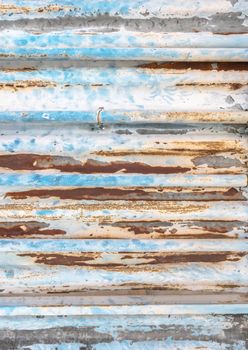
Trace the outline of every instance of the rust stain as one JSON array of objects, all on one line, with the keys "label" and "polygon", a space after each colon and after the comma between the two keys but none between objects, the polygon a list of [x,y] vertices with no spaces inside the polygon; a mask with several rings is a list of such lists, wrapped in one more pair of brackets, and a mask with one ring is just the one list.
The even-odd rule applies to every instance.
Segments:
[{"label": "rust stain", "polygon": [[17,81],[6,83],[1,83],[0,81],[0,89],[12,89],[16,91],[19,89],[34,88],[41,88],[54,87],[57,85],[54,83],[49,81],[33,80],[25,80],[21,81]]},{"label": "rust stain", "polygon": [[60,189],[62,188],[54,189],[43,189],[31,190],[16,192],[10,192],[6,193],[5,198],[9,197],[13,199],[27,199],[31,197],[46,198],[54,197],[62,199],[83,200],[96,200],[100,201],[111,200],[122,200],[135,201],[139,200],[154,201],[177,201],[181,200],[190,201],[213,201],[224,200],[228,201],[235,200],[246,200],[242,193],[236,189],[233,188],[225,190],[213,191],[195,191],[195,189],[188,191],[187,189],[175,188],[170,191],[163,189],[155,188],[157,189],[135,188],[130,189],[122,188],[105,188],[101,187],[97,188],[81,187],[80,188]]},{"label": "rust stain", "polygon": [[42,222],[31,221],[29,222],[0,222],[0,238],[27,238],[31,236],[46,236],[65,235],[66,231],[58,229],[49,229],[49,224]]},{"label": "rust stain", "polygon": [[9,14],[10,12],[16,14],[20,14],[24,13],[27,14],[36,11],[40,13],[45,12],[55,12],[69,10],[74,8],[67,6],[64,7],[54,4],[49,5],[44,7],[34,8],[29,7],[25,6],[19,6],[3,4],[0,4],[0,12],[3,14]]},{"label": "rust stain", "polygon": [[[148,238],[152,238],[187,239],[224,239],[237,238],[237,234],[233,234],[233,237],[227,234],[232,232],[236,228],[242,226],[247,227],[247,233],[248,231],[248,227],[247,223],[243,222],[234,221],[230,222],[220,221],[216,222],[210,221],[199,221],[183,223],[177,222],[183,226],[176,229],[173,221],[167,222],[153,221],[120,221],[110,224],[104,223],[103,227],[104,226],[118,227],[119,228],[125,229],[129,232],[132,232],[136,235],[148,235]],[[193,232],[197,227],[203,231],[195,233]],[[188,231],[192,231],[192,233],[186,232],[186,228]]]},{"label": "rust stain", "polygon": [[[184,123],[187,121],[197,121],[197,123],[201,121],[210,122],[217,122],[215,121],[221,122],[228,123],[228,121],[236,121],[236,117],[235,113],[231,112],[227,112],[223,111],[219,112],[192,112],[194,111],[190,112],[183,111],[185,112],[166,112],[165,115],[172,121],[182,121],[180,122]],[[185,152],[187,149],[189,148],[185,148]]]},{"label": "rust stain", "polygon": [[15,67],[11,68],[1,68],[1,71],[8,72],[23,72],[36,71],[39,69],[32,67],[24,67],[22,68]]},{"label": "rust stain", "polygon": [[133,200],[137,200],[136,196],[146,195],[146,192],[142,190],[130,190],[118,189],[96,188],[76,188],[72,189],[66,189],[48,190],[50,189],[33,190],[18,192],[10,192],[6,194],[6,197],[10,197],[16,199],[26,199],[30,197],[37,197],[42,198],[57,197],[61,199],[72,199],[76,200],[89,199],[89,200],[93,199],[102,200],[115,199],[126,200],[128,195],[133,195]]},{"label": "rust stain", "polygon": [[215,88],[226,88],[234,91],[242,88],[247,86],[247,84],[235,83],[178,83],[174,85],[178,87],[198,87]]},{"label": "rust stain", "polygon": [[243,31],[227,32],[222,31],[224,32],[217,32],[213,31],[213,34],[218,35],[224,35],[226,36],[236,34],[234,35],[242,34],[240,35],[244,34],[247,34],[247,31]]},{"label": "rust stain", "polygon": [[[239,192],[238,190],[234,188],[231,188],[229,189],[225,192],[222,194],[225,196],[229,196],[231,197],[236,196]],[[243,197],[244,199],[246,198],[244,197]]]},{"label": "rust stain", "polygon": [[132,291],[136,291],[143,292],[145,289],[146,294],[150,291],[154,292],[155,290],[156,292],[163,291],[181,291],[179,292],[188,291],[193,291],[190,289],[186,288],[186,286],[175,284],[174,285],[170,284],[163,285],[161,286],[153,284],[147,283],[140,283],[129,282],[118,285],[114,285],[111,290],[114,290],[114,288],[119,289],[117,288],[121,287],[124,289],[122,290],[129,289]]},{"label": "rust stain", "polygon": [[217,284],[217,287],[221,287],[223,289],[229,289],[240,288],[241,286],[242,285],[230,284]]},{"label": "rust stain", "polygon": [[150,269],[162,269],[161,265],[195,263],[200,263],[213,264],[227,262],[237,262],[248,254],[245,252],[239,252],[239,253],[228,251],[230,252],[191,252],[187,253],[183,252],[177,253],[142,253],[138,252],[132,253],[100,253],[90,252],[75,254],[53,253],[28,253],[18,254],[18,256],[32,258],[35,263],[53,266],[78,266],[93,269],[97,269],[119,271],[132,271]]},{"label": "rust stain", "polygon": [[110,85],[108,84],[91,84],[92,87],[100,87],[106,85]]},{"label": "rust stain", "polygon": [[[210,209],[209,203],[203,202],[205,203],[191,203],[164,201],[150,201],[147,203],[144,201],[131,201],[128,206],[128,210],[137,210],[142,212],[152,210],[165,212],[172,213],[185,213],[200,212]],[[123,210],[123,202],[113,201],[107,201],[103,203],[101,202],[93,201],[88,203],[84,203],[84,207],[83,208],[87,211],[97,211],[106,209],[107,210]],[[57,205],[56,208],[61,209],[67,210],[68,208],[76,210],[82,209],[82,203],[73,203],[69,205],[61,203],[61,205]],[[4,206],[5,210],[16,210],[16,205],[11,203]],[[28,210],[32,210],[34,207],[28,203],[26,204],[22,204],[22,209]],[[108,218],[109,216],[103,214],[98,218]],[[52,203],[50,207],[46,207],[46,209],[55,209]]]},{"label": "rust stain", "polygon": [[155,62],[150,62],[152,63],[141,64],[143,65],[138,65],[138,68],[157,69],[182,70],[195,70],[212,71],[210,70],[219,71],[244,71],[248,70],[248,63],[246,62],[220,62],[216,63],[200,62],[161,62],[163,63]]},{"label": "rust stain", "polygon": [[73,189],[64,189],[48,190],[50,189],[33,190],[18,192],[10,192],[6,194],[6,197],[10,197],[16,199],[26,199],[30,197],[37,197],[42,198],[57,197],[61,199],[88,200],[97,199],[98,201],[111,199],[116,200],[133,200],[135,201],[139,199],[154,200],[154,198],[150,196],[149,191],[148,193],[144,190],[139,189],[131,190],[125,189],[91,188],[75,188]]},{"label": "rust stain", "polygon": [[0,4],[0,12],[3,14],[8,14],[10,12],[17,14],[24,13],[29,13],[31,12],[31,8],[29,7],[19,6],[3,4]]},{"label": "rust stain", "polygon": [[169,227],[173,226],[173,223],[169,222],[152,221],[146,222],[148,221],[134,221],[136,222],[130,221],[121,221],[110,224],[114,227],[124,228],[128,230],[129,232],[133,232],[135,235],[139,235],[143,234],[147,235],[156,232],[154,233],[159,233],[164,235],[168,230]]},{"label": "rust stain", "polygon": [[43,7],[39,7],[37,10],[37,12],[41,13],[42,12],[54,12],[66,10],[66,8],[70,9],[70,7],[69,6],[65,7],[60,6],[58,5],[53,4]]},{"label": "rust stain", "polygon": [[151,166],[147,164],[139,162],[124,162],[120,161],[112,162],[103,162],[90,159],[83,163],[74,159],[75,158],[60,156],[41,155],[35,154],[12,154],[10,155],[0,155],[0,167],[5,167],[14,170],[30,170],[57,169],[64,172],[76,172],[85,174],[98,173],[114,173],[118,172],[127,173],[135,173],[150,174],[148,173],[161,174],[184,173],[191,170],[190,168],[177,166],[175,167]]},{"label": "rust stain", "polygon": [[[104,150],[93,152],[93,154],[101,156],[117,156],[140,155],[175,155],[177,154],[182,155],[182,151],[184,155],[198,154],[199,152],[203,152],[203,154],[210,154],[227,151],[231,152],[235,151],[236,152],[240,149],[242,149],[242,145],[236,141],[200,141],[194,142],[182,141],[178,142],[174,141],[171,145],[166,142],[160,142],[160,147],[152,148],[152,145],[149,149],[137,150],[128,149],[120,150]],[[180,115],[185,118],[184,114]],[[165,147],[169,145],[169,149]]]}]

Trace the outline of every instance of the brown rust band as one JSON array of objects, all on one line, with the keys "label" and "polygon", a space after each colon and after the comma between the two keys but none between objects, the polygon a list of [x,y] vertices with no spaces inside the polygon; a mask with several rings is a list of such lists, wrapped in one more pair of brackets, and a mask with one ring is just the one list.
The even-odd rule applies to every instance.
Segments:
[{"label": "brown rust band", "polygon": [[113,173],[120,172],[124,173],[159,174],[170,174],[185,173],[191,170],[190,168],[177,166],[173,167],[169,166],[151,166],[151,165],[139,162],[124,162],[120,161],[110,162],[103,162],[90,159],[83,163],[71,157],[30,154],[13,154],[8,155],[0,155],[0,167],[15,170],[37,170],[56,169],[65,172],[75,172],[84,174],[101,173]]},{"label": "brown rust band", "polygon": [[[50,253],[28,253],[18,254],[18,256],[32,258],[36,264],[43,264],[51,266],[78,266],[88,268],[108,270],[121,270],[126,271],[127,269],[131,271],[146,269],[150,267],[153,269],[161,269],[163,265],[176,264],[198,263],[213,264],[227,262],[237,262],[248,254],[245,252],[230,252],[191,252],[187,253],[183,252],[177,253],[141,253],[137,252],[133,253],[100,253],[86,252],[78,254]],[[109,257],[105,260],[104,255]],[[108,260],[110,256],[112,260]]]},{"label": "brown rust band", "polygon": [[245,196],[238,189],[232,188],[224,190],[214,191],[213,190],[203,191],[192,188],[192,191],[184,190],[180,188],[176,188],[169,191],[162,188],[153,189],[137,188],[130,189],[124,188],[87,188],[80,187],[78,188],[42,189],[13,192],[7,192],[5,198],[11,198],[16,200],[32,198],[32,197],[43,198],[49,198],[53,197],[62,199],[63,200],[96,200],[100,201],[113,200],[118,200],[137,201],[139,200],[152,201],[216,201],[223,200],[228,201],[237,200],[241,201],[246,200]]},{"label": "brown rust band", "polygon": [[146,63],[138,66],[138,68],[155,69],[181,70],[192,70],[213,71],[247,71],[248,69],[248,63],[246,62],[218,62],[214,63],[204,62],[152,62],[150,63]]}]

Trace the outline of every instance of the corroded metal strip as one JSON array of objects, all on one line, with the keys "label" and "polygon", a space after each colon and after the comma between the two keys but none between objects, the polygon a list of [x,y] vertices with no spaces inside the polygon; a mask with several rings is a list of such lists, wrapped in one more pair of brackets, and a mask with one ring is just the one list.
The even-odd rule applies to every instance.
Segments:
[{"label": "corroded metal strip", "polygon": [[10,189],[21,186],[22,188],[34,186],[37,188],[48,187],[48,186],[55,187],[71,186],[74,187],[126,187],[155,187],[153,186],[162,187],[228,187],[226,186],[241,187],[247,185],[247,175],[185,175],[179,174],[175,177],[174,175],[158,175],[154,176],[150,175],[138,175],[134,174],[126,175],[121,174],[107,175],[71,174],[70,175],[66,174],[46,175],[37,173],[33,174],[7,173],[0,173],[0,185]]},{"label": "corroded metal strip", "polygon": [[235,201],[233,200],[244,201],[248,200],[245,188],[236,189],[234,188],[202,188],[198,187],[190,188],[184,188],[178,187],[167,189],[169,188],[138,188],[140,187],[128,188],[123,187],[117,188],[90,188],[80,187],[72,188],[61,188],[53,189],[49,188],[41,189],[31,189],[24,191],[23,189],[19,189],[14,192],[8,192],[0,191],[1,199],[5,198],[9,204],[11,198],[13,203],[20,204],[22,203],[27,205],[32,198],[32,203],[37,203],[37,205],[43,205],[46,199],[57,198],[65,201],[69,200],[71,204],[75,204],[79,201],[91,200],[102,201],[114,200],[115,201],[196,201]]},{"label": "corroded metal strip", "polygon": [[[233,111],[199,112],[193,111],[175,112],[168,112],[151,109],[146,111],[132,110],[127,111],[119,110],[102,111],[101,113],[103,121],[109,126],[109,124],[128,123],[178,123],[205,123],[204,128],[209,123],[248,124],[248,112],[239,110]],[[96,112],[92,111],[61,111],[29,112],[31,111],[19,112],[9,111],[7,112],[0,112],[0,122],[3,124],[16,122],[25,124],[32,123],[42,123],[42,127],[56,123],[56,128],[59,127],[58,121],[64,124],[75,123],[92,123],[91,129],[98,131],[95,127],[96,121]],[[137,129],[139,134],[146,132],[147,126],[141,124],[141,127]],[[129,124],[126,133],[132,133],[132,125]],[[155,130],[151,124],[149,126],[149,130]],[[212,133],[218,125],[216,125],[211,129]],[[120,129],[119,133],[125,134],[125,131]],[[170,129],[173,126],[170,124]],[[163,128],[162,124],[159,126]]]},{"label": "corroded metal strip", "polygon": [[114,85],[127,87],[131,84],[134,86],[139,86],[144,83],[148,85],[160,84],[163,87],[175,86],[210,87],[219,87],[232,89],[234,90],[247,85],[248,75],[248,63],[236,63],[230,65],[210,63],[174,63],[158,63],[152,62],[143,64],[139,62],[130,67],[121,66],[120,63],[115,64],[108,62],[95,66],[88,63],[88,65],[81,64],[81,67],[71,67],[66,69],[62,68],[54,67],[43,69],[34,65],[30,68],[21,65],[15,70],[11,65],[1,66],[0,75],[0,83],[1,89],[12,89],[15,91],[27,88],[53,86],[67,87],[75,85],[85,85],[92,87]]},{"label": "corroded metal strip", "polygon": [[[234,202],[219,202],[210,202],[208,196],[205,202],[194,202],[195,197],[193,188],[191,201],[171,202],[154,202],[150,201],[135,202],[135,198],[130,204],[130,199],[121,198],[117,188],[117,199],[109,201],[108,197],[99,201],[96,195],[97,189],[91,190],[93,199],[80,200],[79,204],[75,201],[72,190],[63,190],[69,197],[63,198],[60,190],[53,190],[53,195],[49,195],[49,190],[44,190],[43,200],[38,199],[40,193],[36,190],[30,191],[30,196],[26,193],[27,201],[21,197],[18,201],[18,192],[14,193],[14,200],[9,201],[10,194],[1,202],[0,233],[0,238],[112,238],[124,239],[141,238],[198,239],[204,239],[209,238],[213,239],[246,238],[248,233],[246,218],[247,218],[247,207],[246,202],[237,202],[237,197]],[[124,211],[121,209],[128,204],[129,210]],[[85,194],[87,197],[87,189],[85,189]],[[80,190],[75,189],[75,194]],[[104,190],[100,188],[100,193]],[[59,202],[60,194],[62,198]],[[138,190],[138,193],[144,191]]]},{"label": "corroded metal strip", "polygon": [[165,1],[160,1],[159,6],[156,1],[143,0],[134,5],[132,1],[115,1],[110,3],[100,1],[96,2],[84,1],[82,5],[74,1],[60,1],[59,4],[52,1],[36,2],[12,0],[4,0],[1,5],[0,10],[1,18],[6,28],[6,23],[16,21],[15,25],[23,26],[27,29],[31,28],[40,30],[41,22],[44,28],[51,28],[51,21],[48,23],[44,20],[61,19],[53,22],[52,28],[55,30],[62,29],[73,26],[92,27],[99,27],[104,28],[110,31],[125,27],[131,30],[138,30],[144,32],[154,30],[154,31],[195,32],[197,27],[200,32],[231,33],[247,32],[247,26],[246,22],[247,12],[247,4],[245,0],[233,1],[223,0],[219,0],[214,3],[210,2],[200,4],[196,1],[187,1],[183,3],[178,0],[172,4]]},{"label": "corroded metal strip", "polygon": [[233,221],[229,222],[223,221],[197,221],[193,222],[181,221],[167,221],[163,222],[159,221],[150,221],[146,220],[140,221],[123,221],[111,223],[83,223],[81,224],[77,221],[69,220],[51,221],[47,220],[39,221],[37,218],[36,221],[29,220],[17,221],[0,222],[0,239],[40,238],[61,238],[74,239],[106,239],[110,238],[115,239],[182,239],[241,239],[248,238],[248,226],[245,222],[239,221]]},{"label": "corroded metal strip", "polygon": [[[85,293],[63,293],[53,294],[52,298],[48,295],[43,294],[37,295],[17,295],[11,296],[1,295],[1,307],[21,307],[34,307],[65,306],[93,306],[134,305],[188,305],[197,305],[199,304],[204,305],[229,304],[242,304],[247,302],[247,295],[238,293],[209,293],[201,294],[194,292],[184,294],[175,292],[171,293],[158,290],[148,291],[136,290],[120,291],[106,291],[102,292],[92,291],[88,291]],[[6,316],[2,316],[2,320],[5,321]]]},{"label": "corroded metal strip", "polygon": [[149,60],[153,61],[154,60],[162,62],[166,60],[170,61],[179,62],[189,61],[190,62],[209,62],[218,61],[241,62],[248,61],[248,54],[247,49],[238,49],[216,48],[211,49],[207,48],[198,49],[186,48],[173,48],[169,49],[165,48],[158,49],[130,48],[126,49],[118,48],[114,49],[104,48],[82,48],[84,49],[71,48],[67,50],[63,49],[51,49],[51,50],[19,48],[17,51],[8,49],[10,48],[0,47],[0,59],[27,58],[36,59],[53,58],[65,59],[69,57],[73,59],[96,60]]},{"label": "corroded metal strip", "polygon": [[[220,240],[217,246],[215,240],[179,240],[175,241],[165,240],[156,241],[138,240],[28,240],[1,240],[1,248],[0,267],[2,294],[17,293],[39,293],[78,292],[90,290],[109,290],[152,289],[184,291],[234,292],[247,293],[247,280],[246,276],[247,264],[247,246],[248,242],[244,240],[230,241]],[[8,268],[6,268],[6,261],[8,261]]]},{"label": "corroded metal strip", "polygon": [[161,315],[125,316],[121,315],[115,316],[106,315],[86,316],[82,317],[74,316],[61,317],[57,316],[48,316],[44,314],[39,316],[1,317],[1,328],[0,333],[2,350],[8,350],[12,348],[28,348],[37,349],[41,347],[51,350],[55,347],[59,349],[66,349],[70,348],[76,350],[88,349],[92,350],[117,349],[131,348],[135,350],[146,349],[160,349],[171,350],[175,348],[179,350],[205,348],[213,350],[232,349],[237,350],[246,348],[247,316],[240,314],[223,314],[223,310],[217,315],[205,313],[201,314]]},{"label": "corroded metal strip", "polygon": [[[62,320],[61,325],[57,325],[59,318],[54,319],[47,317],[43,320],[37,320],[39,325],[36,329],[25,331],[9,320],[3,320],[10,332],[3,333],[2,338],[3,350],[9,350],[10,346],[16,347],[19,346],[31,346],[35,349],[36,345],[44,343],[47,349],[51,350],[56,346],[61,349],[71,347],[76,350],[86,348],[94,350],[97,349],[122,349],[126,347],[131,347],[135,350],[140,349],[157,349],[161,347],[166,350],[170,350],[176,347],[179,350],[187,348],[194,349],[202,347],[214,350],[227,349],[231,346],[235,350],[245,346],[245,332],[246,328],[242,331],[235,325],[241,323],[246,324],[247,320],[245,316],[214,316],[210,315],[205,318],[200,316],[190,317],[172,317],[171,321],[166,317],[151,318],[150,322],[145,317],[143,322],[139,321],[139,317],[124,318],[120,318],[116,324],[112,318],[107,317],[103,317],[98,322],[95,317],[90,317],[92,324],[88,318],[83,322],[77,319],[73,319],[70,317],[68,322]],[[22,320],[29,330],[32,323],[36,323],[36,318],[22,318]],[[211,323],[216,325],[215,332],[210,326]],[[225,333],[225,342],[223,342],[221,334]],[[77,340],[76,344],[71,342],[71,337]],[[185,341],[183,338],[186,334],[189,339]],[[144,338],[142,342],[142,335]],[[109,328],[105,325],[108,324]]]},{"label": "corroded metal strip", "polygon": [[111,222],[106,222],[106,220],[99,218],[94,222],[85,220],[70,219],[62,219],[58,220],[46,217],[31,216],[27,218],[20,215],[15,217],[1,218],[0,227],[0,239],[7,239],[35,238],[56,239],[64,238],[69,239],[149,239],[241,239],[248,238],[248,224],[244,221],[235,220],[231,221],[219,220],[194,220],[196,221],[172,220],[168,219],[164,221],[160,219],[159,215],[150,220],[138,216],[136,220],[126,220],[122,219]]},{"label": "corroded metal strip", "polygon": [[40,32],[38,36],[36,31],[8,30],[4,30],[0,31],[0,38],[2,46],[17,54],[20,48],[33,49],[43,49],[47,53],[59,49],[62,45],[65,51],[71,48],[115,48],[119,47],[124,49],[133,48],[228,48],[232,49],[247,48],[248,34],[242,33],[223,35],[206,32],[195,33],[181,32],[176,33],[166,32],[157,32],[151,31],[146,33],[122,29],[120,30],[101,32],[96,28],[92,28],[87,30],[78,28],[73,30],[65,30],[53,32]]},{"label": "corroded metal strip", "polygon": [[[45,3],[25,1],[20,2],[4,0],[0,7],[0,25],[3,44],[0,49],[1,58],[26,57],[41,57],[78,58],[104,60],[108,59],[117,60],[127,60],[134,59],[143,60],[202,61],[247,61],[247,16],[248,10],[246,2],[241,0],[237,2],[219,0],[216,4],[200,5],[196,2],[183,4],[179,1],[172,6],[165,0],[158,6],[156,1],[143,1],[136,4],[115,2],[110,4],[101,2],[93,4],[89,2],[81,4],[63,1],[59,4],[49,1]],[[5,29],[11,30],[6,35]],[[165,48],[165,43],[172,49]],[[225,34],[229,34],[225,37],[219,36]],[[158,47],[153,47],[155,42]]]},{"label": "corroded metal strip", "polygon": [[[74,125],[65,127],[57,123],[53,128],[32,125],[32,128],[21,127],[18,125],[4,125],[4,129],[1,134],[0,145],[0,151],[2,156],[9,154],[16,158],[14,161],[20,164],[18,157],[25,163],[35,161],[41,163],[43,156],[43,164],[51,162],[53,158],[44,158],[47,156],[54,157],[54,163],[63,164],[79,165],[80,157],[82,164],[92,157],[93,159],[104,162],[105,159],[114,160],[131,159],[142,160],[142,157],[154,155],[164,157],[174,156],[185,157],[190,156],[197,162],[196,158],[200,156],[224,156],[233,158],[241,161],[247,153],[248,145],[246,136],[243,132],[239,133],[239,127],[232,129],[228,132],[219,130],[215,132],[215,127],[211,125],[212,131],[210,131],[203,126],[194,126],[190,129],[179,130],[172,132],[166,132],[152,125],[148,128],[143,125],[134,129],[129,127],[102,130],[89,128],[82,126],[79,128]],[[156,162],[155,158],[149,162]],[[28,170],[32,170],[29,164]]]},{"label": "corroded metal strip", "polygon": [[128,202],[128,211],[123,207],[127,201],[106,201],[102,202],[92,201],[82,201],[79,203],[68,204],[58,201],[53,201],[49,200],[38,207],[36,203],[20,204],[14,204],[5,200],[1,206],[1,221],[7,221],[3,218],[14,219],[15,222],[19,219],[31,219],[35,222],[35,217],[39,217],[39,219],[64,219],[73,220],[71,219],[84,220],[87,222],[94,222],[98,221],[106,223],[120,221],[136,221],[141,219],[150,221],[159,220],[183,220],[189,221],[206,220],[210,220],[217,221],[221,219],[228,221],[246,221],[248,208],[246,201],[238,201],[228,202],[228,207],[225,201],[206,202],[182,201],[177,202],[173,201],[157,201],[151,202],[139,201]]},{"label": "corroded metal strip", "polygon": [[[96,253],[82,252],[77,254],[63,253],[31,252],[26,248],[25,252],[1,252],[1,266],[0,270],[2,295],[27,294],[75,293],[86,292],[92,290],[97,290],[102,292],[112,290],[153,290],[185,292],[224,292],[247,293],[247,252],[223,251],[216,251],[193,252],[187,247],[188,254],[181,251],[174,253],[161,253],[161,262],[157,261],[158,253],[133,253],[129,252],[123,253]],[[231,244],[225,244],[233,247],[233,240]],[[10,262],[6,268],[6,261]],[[163,263],[163,259],[169,261]],[[216,240],[212,246],[216,244]]]},{"label": "corroded metal strip", "polygon": [[[161,1],[158,5],[155,0],[143,0],[135,4],[130,1],[112,1],[111,4],[100,1],[95,1],[94,4],[89,0],[85,0],[81,5],[74,1],[62,0],[59,1],[59,5],[52,0],[38,1],[32,1],[24,0],[20,1],[16,0],[3,0],[1,9],[2,13],[8,15],[8,11],[13,15],[17,14],[22,16],[29,15],[36,12],[36,16],[50,16],[57,15],[58,12],[63,15],[63,11],[68,11],[68,13],[75,12],[79,15],[83,13],[86,15],[95,15],[99,14],[120,15],[133,18],[138,17],[143,18],[147,18],[155,16],[159,16],[160,18],[169,16],[178,17],[190,17],[198,12],[199,16],[210,15],[216,12],[223,13],[232,11],[237,12],[243,11],[246,12],[247,8],[247,4],[245,0],[231,1],[219,0],[214,3],[207,2],[200,4],[195,0],[182,2],[177,0],[172,4],[165,0]],[[151,13],[145,13],[149,11]]]},{"label": "corroded metal strip", "polygon": [[30,112],[40,112],[61,111],[68,112],[77,110],[80,111],[93,111],[96,113],[100,106],[107,111],[111,111],[115,110],[123,112],[138,111],[145,109],[152,111],[157,106],[156,114],[166,112],[195,112],[199,111],[204,112],[217,112],[221,111],[231,112],[235,111],[239,114],[243,110],[247,110],[247,102],[246,98],[247,84],[233,83],[226,83],[218,85],[205,84],[193,85],[182,84],[176,85],[166,86],[156,83],[139,86],[130,82],[129,87],[116,84],[104,85],[98,83],[94,86],[76,84],[61,86],[46,80],[33,80],[31,81],[7,82],[0,86],[0,106],[2,110],[13,112],[17,111]]},{"label": "corroded metal strip", "polygon": [[30,154],[26,153],[14,154],[0,154],[0,167],[2,171],[6,170],[7,172],[10,170],[22,171],[29,170],[33,171],[48,170],[54,170],[67,173],[96,174],[112,174],[116,173],[131,174],[184,174],[247,174],[246,158],[244,154],[237,155],[233,156],[232,152],[226,152],[210,155],[200,151],[191,155],[179,156],[175,159],[177,152],[166,155],[158,155],[156,159],[151,159],[150,154],[142,155],[116,156],[109,157],[107,156],[99,157],[89,156],[89,158],[81,160],[68,156],[60,156],[45,154]]},{"label": "corroded metal strip", "polygon": [[[247,179],[247,62],[247,13],[247,2],[222,0],[214,2],[176,1],[172,4],[167,1],[114,2],[88,1],[78,4],[70,0],[63,0],[58,4],[51,1],[4,0],[0,6],[1,69],[0,74],[0,120],[3,126],[0,141],[0,293],[6,298],[0,308],[0,337],[3,350],[11,348],[95,350],[131,348],[135,350],[152,349],[243,349],[247,348],[247,236],[248,232]],[[110,295],[155,294],[159,292],[163,305],[150,299],[136,305],[125,297],[113,305]],[[106,297],[102,305],[91,299],[68,307],[68,299],[59,302],[59,292],[63,296],[80,295]],[[44,303],[44,299],[35,304],[34,296],[46,296],[56,294],[56,302],[64,307]],[[164,295],[176,293],[174,301],[185,295],[178,306],[165,302]],[[31,296],[17,308],[9,295]],[[106,128],[100,130],[97,124],[97,113],[102,107],[101,120]],[[183,305],[186,294],[194,301],[194,305]],[[58,57],[72,60],[55,61]],[[215,296],[209,306],[210,295]],[[43,59],[29,61],[30,57]],[[78,58],[87,59],[82,64]]]},{"label": "corroded metal strip", "polygon": [[193,240],[180,240],[176,241],[166,240],[155,240],[151,241],[147,240],[116,240],[112,239],[108,240],[67,240],[65,239],[57,240],[21,239],[18,241],[11,239],[7,240],[0,240],[1,244],[0,249],[1,253],[6,252],[17,254],[23,254],[26,252],[43,252],[41,251],[52,253],[67,253],[94,252],[100,253],[119,252],[168,252],[210,252],[230,252],[230,243],[231,245],[231,252],[236,253],[247,253],[248,244],[248,240],[240,240],[232,241],[220,240],[221,244],[216,247],[216,241],[207,239],[203,241]]},{"label": "corroded metal strip", "polygon": [[162,305],[124,305],[102,306],[95,307],[79,306],[57,306],[45,308],[46,307],[30,307],[20,306],[14,307],[0,306],[0,317],[19,316],[65,316],[63,315],[72,316],[77,316],[100,315],[104,316],[109,315],[150,315],[152,316],[157,315],[172,315],[170,314],[179,315],[209,315],[213,314],[222,315],[240,315],[248,313],[248,306],[244,304],[235,304],[201,305]]}]

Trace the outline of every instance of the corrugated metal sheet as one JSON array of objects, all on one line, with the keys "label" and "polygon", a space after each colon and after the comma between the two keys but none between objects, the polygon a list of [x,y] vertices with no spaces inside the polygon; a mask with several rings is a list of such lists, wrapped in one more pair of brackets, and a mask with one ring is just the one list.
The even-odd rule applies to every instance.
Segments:
[{"label": "corrugated metal sheet", "polygon": [[248,99],[248,2],[244,0],[177,0],[105,1],[1,0],[0,5],[0,324],[0,350],[69,350],[176,349],[241,350],[248,349],[248,205],[247,201]]}]

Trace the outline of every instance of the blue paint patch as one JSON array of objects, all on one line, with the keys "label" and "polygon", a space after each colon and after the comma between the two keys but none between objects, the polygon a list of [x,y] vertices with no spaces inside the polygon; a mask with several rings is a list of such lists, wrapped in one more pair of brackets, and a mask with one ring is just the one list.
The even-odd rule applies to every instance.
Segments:
[{"label": "blue paint patch", "polygon": [[35,173],[27,174],[12,174],[0,173],[0,186],[19,186],[23,187],[28,186],[32,188],[37,187],[57,187],[61,186],[90,187],[141,187],[145,186],[150,187],[156,186],[163,187],[173,187],[177,186],[182,187],[216,187],[238,187],[245,186],[247,179],[246,175],[177,175],[176,177],[173,175],[135,175],[131,174],[125,175],[99,175],[63,174],[43,175]]}]

